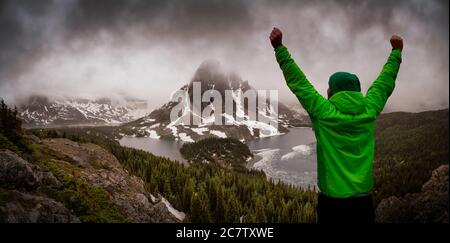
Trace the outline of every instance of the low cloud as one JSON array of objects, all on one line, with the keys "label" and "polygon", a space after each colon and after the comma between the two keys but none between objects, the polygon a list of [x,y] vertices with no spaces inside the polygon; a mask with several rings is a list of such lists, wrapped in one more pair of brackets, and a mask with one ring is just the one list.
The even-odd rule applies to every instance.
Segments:
[{"label": "low cloud", "polygon": [[336,71],[348,71],[356,73],[360,77],[364,92],[380,71],[390,51],[389,36],[395,32],[405,38],[405,47],[402,66],[397,81],[397,86],[386,108],[391,111],[401,110],[418,111],[448,107],[449,70],[448,1],[244,1],[163,1],[89,0],[31,1],[0,1],[0,95],[11,103],[35,93],[60,96],[105,97],[120,96],[148,99],[154,108],[167,101],[171,92],[189,81],[197,68],[204,60],[214,58],[238,73],[253,86],[262,89],[278,89],[285,102],[295,102],[295,98],[287,88],[267,37],[273,25],[280,27],[284,33],[284,43],[310,80],[321,93],[325,95],[328,77]]}]

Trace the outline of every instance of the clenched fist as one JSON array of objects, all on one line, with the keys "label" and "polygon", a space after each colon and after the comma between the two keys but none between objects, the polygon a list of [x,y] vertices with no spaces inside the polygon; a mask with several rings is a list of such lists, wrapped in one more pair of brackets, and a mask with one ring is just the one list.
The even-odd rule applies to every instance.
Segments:
[{"label": "clenched fist", "polygon": [[393,49],[397,49],[401,51],[402,51],[403,47],[403,40],[400,36],[394,35],[393,35],[390,40],[391,44]]},{"label": "clenched fist", "polygon": [[274,48],[278,47],[278,46],[282,45],[282,32],[278,28],[274,27],[270,35],[270,40],[273,47]]}]

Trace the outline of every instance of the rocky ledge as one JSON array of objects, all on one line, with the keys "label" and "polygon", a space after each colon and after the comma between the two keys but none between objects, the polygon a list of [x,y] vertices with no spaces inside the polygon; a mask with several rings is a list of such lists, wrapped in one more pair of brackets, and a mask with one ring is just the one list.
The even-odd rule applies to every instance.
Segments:
[{"label": "rocky ledge", "polygon": [[376,210],[376,222],[393,223],[409,222],[412,223],[424,223],[428,222],[441,223],[449,223],[449,217],[448,213],[449,207],[449,196],[448,192],[449,186],[449,166],[448,164],[442,165],[433,171],[430,180],[423,185],[421,191],[416,193],[409,193],[402,197],[392,196],[381,201]]},{"label": "rocky ledge", "polygon": [[151,195],[146,189],[143,181],[139,178],[130,174],[113,155],[98,145],[90,144],[82,144],[66,139],[50,139],[37,142],[32,156],[33,160],[27,161],[17,154],[9,150],[0,150],[0,222],[59,222],[63,223],[82,222],[142,222],[163,223],[179,222],[184,219],[184,213],[177,211],[164,197]]}]

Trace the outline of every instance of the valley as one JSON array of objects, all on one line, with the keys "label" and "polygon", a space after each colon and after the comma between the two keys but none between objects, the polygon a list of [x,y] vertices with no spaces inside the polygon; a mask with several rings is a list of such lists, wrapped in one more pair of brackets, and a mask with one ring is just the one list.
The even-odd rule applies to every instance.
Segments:
[{"label": "valley", "polygon": [[[137,149],[120,146],[114,132],[117,127],[79,127],[23,130],[15,125],[21,122],[2,122],[3,126],[10,124],[16,129],[2,130],[1,143],[2,152],[9,161],[22,161],[33,175],[30,187],[20,178],[10,181],[2,189],[1,215],[16,215],[15,219],[20,221],[37,220],[49,220],[43,213],[41,218],[29,219],[26,213],[15,211],[6,211],[2,205],[17,205],[28,193],[38,198],[49,197],[49,204],[62,203],[60,210],[68,216],[63,220],[106,222],[135,220],[126,210],[120,202],[109,199],[103,202],[115,211],[104,211],[110,215],[104,218],[101,204],[87,211],[78,211],[70,201],[65,201],[65,196],[52,193],[52,187],[63,188],[65,193],[83,193],[82,200],[91,200],[96,194],[80,192],[77,183],[86,184],[90,189],[99,190],[100,194],[121,198],[120,194],[114,194],[115,186],[129,191],[130,184],[117,184],[117,175],[127,176],[120,167],[142,182],[145,190],[141,191],[150,203],[149,209],[156,207],[169,213],[159,220],[182,220],[186,222],[315,222],[315,208],[317,201],[317,189],[310,186],[302,186],[275,176],[283,170],[292,171],[291,163],[284,163],[285,168],[273,166],[268,170],[267,164],[275,165],[291,159],[298,164],[305,163],[303,159],[314,154],[312,141],[291,131],[285,135],[253,140],[247,144],[253,153],[254,159],[246,169],[230,170],[212,163],[182,163],[143,151],[144,146]],[[377,148],[374,166],[375,181],[374,196],[377,207],[377,222],[448,222],[448,218],[441,216],[448,212],[448,187],[442,187],[448,179],[448,132],[448,109],[419,113],[394,113],[382,114],[377,122],[376,139]],[[280,145],[290,134],[296,143],[285,146],[282,151],[270,145]],[[10,110],[3,119],[14,121],[14,112]],[[413,207],[410,211],[393,210],[396,206]],[[175,144],[180,141],[147,138],[157,142],[168,141]],[[301,181],[306,178],[304,173],[293,176]],[[405,198],[414,198],[414,202],[426,202],[413,205]],[[85,149],[94,149],[94,154],[81,152]],[[50,179],[39,179],[44,171]],[[160,219],[150,215],[146,222]],[[3,173],[11,173],[7,168]],[[277,152],[279,157],[272,156]]]}]

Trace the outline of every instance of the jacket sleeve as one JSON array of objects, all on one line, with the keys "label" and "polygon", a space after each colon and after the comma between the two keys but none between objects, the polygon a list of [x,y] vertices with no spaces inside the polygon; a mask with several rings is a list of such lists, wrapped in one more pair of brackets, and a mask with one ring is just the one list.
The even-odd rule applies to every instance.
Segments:
[{"label": "jacket sleeve", "polygon": [[292,58],[288,50],[285,46],[282,45],[274,49],[277,61],[279,64],[289,88],[293,92],[300,102],[303,107],[308,113],[312,117],[318,117],[325,106],[328,102],[328,100],[318,93],[311,83],[309,82],[304,74]]},{"label": "jacket sleeve", "polygon": [[383,109],[389,97],[392,93],[395,87],[395,82],[400,66],[402,60],[401,55],[401,51],[394,49],[388,58],[387,62],[384,66],[381,72],[377,78],[373,83],[368,90],[366,94],[367,105],[376,111],[378,115]]}]

